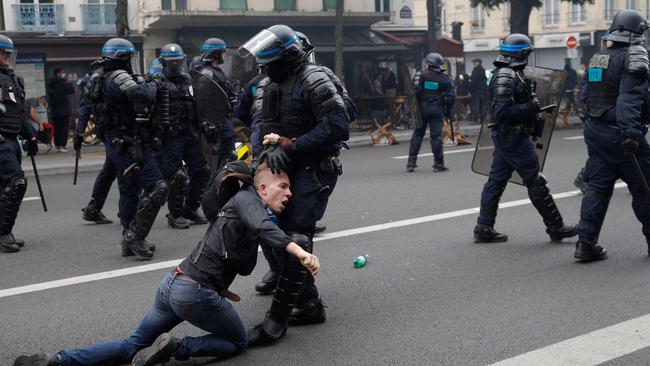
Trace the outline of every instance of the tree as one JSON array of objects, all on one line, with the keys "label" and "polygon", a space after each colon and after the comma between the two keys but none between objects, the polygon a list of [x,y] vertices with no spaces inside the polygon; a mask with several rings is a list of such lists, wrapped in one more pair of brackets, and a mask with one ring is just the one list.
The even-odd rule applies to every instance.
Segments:
[{"label": "tree", "polygon": [[128,16],[128,4],[127,0],[117,0],[115,9],[116,17],[116,33],[118,37],[124,38],[128,37],[129,33]]},{"label": "tree", "polygon": [[[528,35],[528,27],[530,14],[533,8],[538,8],[542,7],[543,3],[541,0],[516,0],[512,1],[508,0],[471,0],[471,6],[475,7],[480,4],[481,5],[488,10],[492,10],[505,3],[511,2],[510,27],[510,33],[522,33]],[[577,4],[593,4],[595,0],[560,0],[566,2],[571,2]]]}]

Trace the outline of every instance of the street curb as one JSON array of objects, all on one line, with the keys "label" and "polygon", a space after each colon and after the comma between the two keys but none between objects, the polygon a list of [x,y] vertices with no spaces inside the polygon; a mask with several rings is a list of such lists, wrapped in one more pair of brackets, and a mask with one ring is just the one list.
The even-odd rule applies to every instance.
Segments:
[{"label": "street curb", "polygon": [[[70,174],[74,173],[74,166],[60,166],[45,168],[39,168],[37,163],[37,167],[39,176],[44,176],[66,174]],[[102,163],[79,166],[78,171],[79,173],[92,172],[96,172],[100,171],[103,165],[103,161]],[[24,161],[22,165],[28,164],[29,168],[24,170],[26,177],[34,177],[33,171],[31,168],[31,163],[28,161]]]}]

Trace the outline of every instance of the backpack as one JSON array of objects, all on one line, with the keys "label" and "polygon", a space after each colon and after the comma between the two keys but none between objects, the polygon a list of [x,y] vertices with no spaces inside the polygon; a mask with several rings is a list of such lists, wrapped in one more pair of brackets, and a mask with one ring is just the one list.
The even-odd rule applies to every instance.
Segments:
[{"label": "backpack", "polygon": [[214,175],[209,183],[208,188],[202,200],[201,205],[206,218],[211,222],[215,220],[224,205],[238,192],[249,185],[253,184],[253,178],[250,167],[243,161],[230,161]]}]

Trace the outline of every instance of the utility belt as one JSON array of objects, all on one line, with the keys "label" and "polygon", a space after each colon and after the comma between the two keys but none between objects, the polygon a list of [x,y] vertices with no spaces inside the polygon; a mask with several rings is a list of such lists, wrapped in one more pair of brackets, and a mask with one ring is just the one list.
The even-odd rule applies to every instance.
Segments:
[{"label": "utility belt", "polygon": [[342,168],[342,164],[339,158],[335,156],[336,157],[330,157],[322,161],[314,166],[313,167],[317,168],[322,171],[330,173],[335,173],[339,176],[341,176],[343,172]]},{"label": "utility belt", "polygon": [[115,137],[109,140],[114,151],[118,154],[129,154],[134,161],[123,171],[123,176],[128,177],[135,175],[141,171],[144,158],[143,157],[143,151],[144,143],[138,138],[128,137]]}]

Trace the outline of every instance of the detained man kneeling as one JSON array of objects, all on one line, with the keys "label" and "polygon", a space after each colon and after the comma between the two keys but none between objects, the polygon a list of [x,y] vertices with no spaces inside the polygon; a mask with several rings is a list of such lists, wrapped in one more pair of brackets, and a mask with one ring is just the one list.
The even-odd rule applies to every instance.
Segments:
[{"label": "detained man kneeling", "polygon": [[[289,179],[285,173],[273,174],[265,163],[256,170],[254,185],[242,188],[220,208],[203,238],[191,254],[165,276],[156,292],[154,304],[136,329],[128,338],[101,343],[78,349],[62,350],[52,354],[44,353],[17,357],[14,366],[102,365],[126,363],[132,360],[132,365],[142,366],[159,364],[174,357],[178,360],[186,360],[192,357],[227,357],[244,351],[248,341],[246,331],[237,313],[228,299],[238,301],[239,297],[227,289],[238,274],[248,274],[255,267],[258,244],[284,250],[300,259],[302,265],[315,275],[319,272],[320,266],[317,257],[305,251],[277,227],[275,214],[280,214],[285,208],[291,196]],[[187,321],[210,334],[199,337],[175,338],[166,333],[183,321]]]}]

